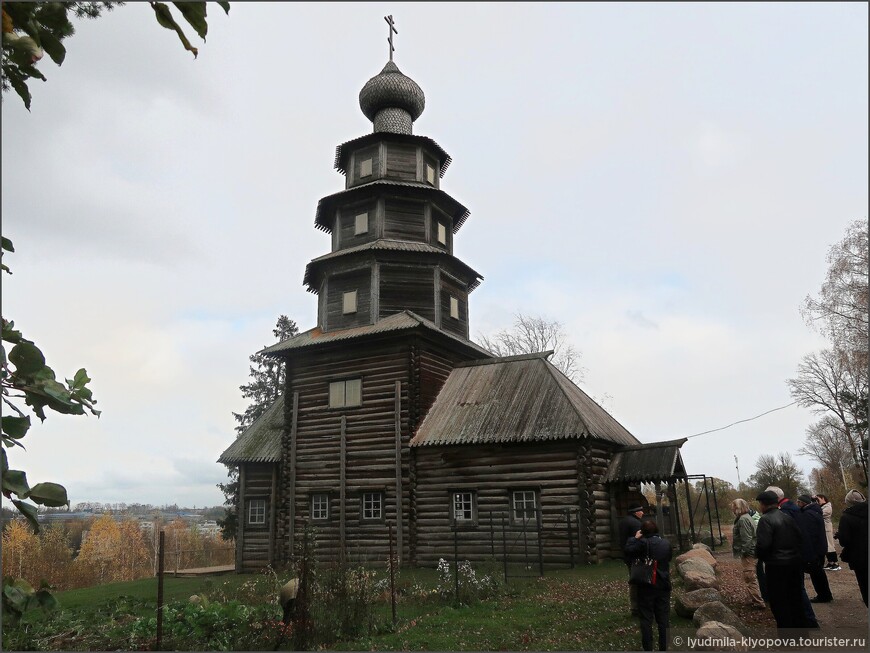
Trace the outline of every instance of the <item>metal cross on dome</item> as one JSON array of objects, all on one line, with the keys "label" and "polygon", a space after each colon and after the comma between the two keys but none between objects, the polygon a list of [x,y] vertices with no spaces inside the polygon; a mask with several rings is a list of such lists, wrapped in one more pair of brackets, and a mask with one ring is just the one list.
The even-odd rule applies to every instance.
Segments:
[{"label": "metal cross on dome", "polygon": [[390,15],[383,18],[388,23],[389,27],[389,34],[388,41],[390,48],[390,52],[389,56],[391,62],[393,59],[393,54],[394,50],[393,41],[393,34],[399,34],[395,28],[393,19],[392,15]]}]

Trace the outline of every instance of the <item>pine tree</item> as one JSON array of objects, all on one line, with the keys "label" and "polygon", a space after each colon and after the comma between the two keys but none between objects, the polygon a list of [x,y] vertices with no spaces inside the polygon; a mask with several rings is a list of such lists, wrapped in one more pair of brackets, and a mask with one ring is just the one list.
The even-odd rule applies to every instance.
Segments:
[{"label": "pine tree", "polygon": [[[285,369],[282,362],[256,352],[249,357],[250,363],[250,382],[239,386],[243,396],[251,401],[243,413],[232,413],[236,421],[236,437],[240,436],[284,393]],[[225,516],[217,521],[221,529],[222,536],[226,541],[235,539],[238,522],[238,500],[239,484],[237,467],[228,467],[228,482],[216,484],[225,496]],[[295,322],[284,315],[280,315],[272,334],[280,342],[298,335],[298,328]]]}]

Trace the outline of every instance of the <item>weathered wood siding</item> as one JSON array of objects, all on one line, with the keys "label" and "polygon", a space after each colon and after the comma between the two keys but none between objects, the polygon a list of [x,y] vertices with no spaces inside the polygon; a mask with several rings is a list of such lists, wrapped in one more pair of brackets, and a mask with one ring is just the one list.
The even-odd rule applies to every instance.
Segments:
[{"label": "weathered wood siding", "polygon": [[[574,440],[563,442],[544,442],[524,444],[455,446],[451,447],[419,447],[414,449],[416,477],[416,563],[425,566],[435,566],[440,557],[453,557],[453,528],[451,524],[450,491],[466,490],[476,492],[478,523],[473,527],[463,526],[458,533],[460,558],[482,563],[490,557],[492,543],[489,523],[490,515],[494,518],[499,541],[501,537],[500,518],[504,514],[509,526],[508,542],[520,540],[532,547],[536,559],[538,531],[532,530],[526,532],[526,540],[522,540],[522,529],[508,523],[510,492],[517,489],[533,489],[539,492],[543,535],[542,545],[545,564],[567,564],[570,559],[564,508],[576,508],[582,505],[578,482],[578,465],[579,442]],[[513,558],[520,558],[520,546],[514,550]],[[496,553],[500,556],[501,542],[496,541]],[[579,553],[575,539],[575,557]]]},{"label": "weathered wood siding", "polygon": [[[581,504],[581,532],[583,551],[588,561],[600,562],[612,556],[612,548],[618,545],[614,527],[619,516],[614,514],[611,506],[612,502],[611,489],[603,480],[614,451],[614,446],[602,441],[585,440],[581,443],[578,459],[578,472],[585,472],[579,474],[579,487],[584,500]],[[623,554],[619,548],[619,558]]]},{"label": "weathered wood siding", "polygon": [[[331,276],[328,280],[328,290],[326,323],[328,330],[340,329],[369,324],[371,319],[371,271],[368,267],[362,270]],[[357,290],[357,309],[356,313],[343,314],[343,293]]]},{"label": "weathered wood siding", "polygon": [[[380,171],[380,146],[377,144],[358,151],[354,155],[352,185],[356,185],[372,181],[380,176],[379,169]],[[360,175],[360,170],[361,162],[367,158],[372,158],[372,174],[363,178]]]},{"label": "weathered wood siding", "polygon": [[[467,307],[468,294],[465,289],[454,283],[445,279],[442,273],[440,305],[441,326],[444,330],[468,338],[468,305]],[[458,298],[459,319],[450,317],[450,296]]]},{"label": "weathered wood siding", "polygon": [[426,242],[426,232],[424,218],[424,202],[387,198],[385,202],[384,238],[390,238]]},{"label": "weathered wood siding", "polygon": [[[452,230],[453,222],[452,218],[433,204],[431,210],[431,220],[429,244],[452,253],[453,235]],[[443,244],[438,241],[438,224],[439,222],[445,225],[446,237],[446,244]]]},{"label": "weathered wood siding", "polygon": [[[370,202],[362,205],[342,209],[339,220],[339,248],[347,248],[373,241],[377,238],[376,227],[376,207],[374,202]],[[368,232],[359,235],[355,235],[355,228],[356,216],[365,212],[368,216]]]},{"label": "weathered wood siding", "polygon": [[[270,563],[270,516],[272,512],[272,498],[273,464],[262,464],[246,463],[245,467],[244,482],[244,501],[243,512],[240,519],[240,525],[243,530],[241,558],[241,571],[249,571],[261,568]],[[248,510],[250,502],[256,500],[265,500],[265,524],[250,524],[248,518]]]},{"label": "weathered wood siding", "polygon": [[386,176],[389,178],[398,179],[406,181],[417,181],[417,147],[413,145],[400,144],[394,143],[388,143],[386,146],[387,151],[386,162]]},{"label": "weathered wood siding", "polygon": [[410,310],[429,320],[435,321],[434,271],[434,267],[380,265],[380,308],[379,312],[381,318],[405,310]]}]

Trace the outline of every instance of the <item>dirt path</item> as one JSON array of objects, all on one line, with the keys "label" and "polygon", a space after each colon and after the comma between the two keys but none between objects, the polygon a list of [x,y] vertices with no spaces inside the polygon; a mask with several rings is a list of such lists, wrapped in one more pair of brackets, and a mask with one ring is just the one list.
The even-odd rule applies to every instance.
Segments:
[{"label": "dirt path", "polygon": [[[834,600],[825,604],[813,604],[813,608],[821,628],[821,634],[834,636],[842,633],[847,629],[866,633],[868,628],[868,609],[863,603],[854,573],[842,562],[842,571],[826,572]],[[719,563],[717,570],[721,575],[721,592],[726,602],[741,618],[750,627],[775,628],[775,622],[769,610],[761,610],[751,607],[749,595],[743,582],[740,565],[729,551],[714,554]],[[812,598],[816,595],[809,578],[805,574],[805,584],[808,595]]]}]

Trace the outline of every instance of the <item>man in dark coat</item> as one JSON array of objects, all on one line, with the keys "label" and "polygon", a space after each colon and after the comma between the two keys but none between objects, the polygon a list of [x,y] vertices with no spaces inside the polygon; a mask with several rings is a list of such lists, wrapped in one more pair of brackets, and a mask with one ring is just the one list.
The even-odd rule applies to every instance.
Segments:
[{"label": "man in dark coat", "polygon": [[851,490],[846,496],[845,500],[847,507],[841,515],[838,532],[835,536],[839,541],[842,547],[841,560],[846,561],[855,574],[865,607],[868,603],[868,504],[864,496],[856,490]]},{"label": "man in dark coat", "polygon": [[[643,508],[640,504],[631,504],[628,510],[628,514],[619,521],[619,543],[623,550],[625,564],[630,568],[632,558],[626,550],[626,544],[630,539],[635,537],[636,533],[641,530],[641,519],[644,513]],[[629,584],[630,611],[632,616],[639,616],[637,586]]]},{"label": "man in dark coat", "polygon": [[[774,493],[778,499],[778,505],[781,511],[790,516],[795,522],[801,532],[802,537],[802,541],[811,536],[800,509],[797,504],[785,496],[781,488],[774,486],[769,486],[766,490]],[[800,597],[802,602],[805,618],[803,627],[816,629],[820,627],[817,620],[810,600],[803,582],[801,582],[800,591]],[[802,546],[800,552],[804,567],[810,560],[804,557],[806,551]]]},{"label": "man in dark coat", "polygon": [[813,603],[825,603],[833,600],[827,576],[824,569],[825,557],[827,550],[827,539],[825,533],[824,519],[821,508],[809,495],[802,495],[797,498],[797,505],[800,509],[800,518],[799,525],[804,536],[802,554],[805,563],[804,571],[809,574],[811,581],[816,592],[816,596],[809,600]]},{"label": "man in dark coat", "polygon": [[758,495],[757,500],[762,514],[756,532],[756,557],[764,562],[769,603],[778,628],[785,629],[806,627],[806,620],[802,604],[801,591],[803,587],[803,562],[801,554],[802,540],[801,532],[795,521],[779,508],[779,499],[773,491],[765,491]]},{"label": "man in dark coat", "polygon": [[631,585],[638,589],[638,603],[643,651],[652,651],[652,622],[656,622],[658,630],[659,650],[667,651],[671,586],[669,572],[669,564],[672,554],[672,548],[669,542],[658,535],[658,529],[655,521],[648,519],[643,521],[640,531],[627,541],[624,549],[633,559],[648,557],[656,562],[655,584]]}]

